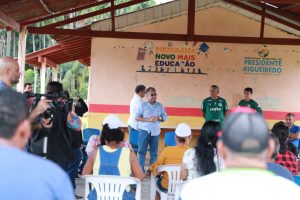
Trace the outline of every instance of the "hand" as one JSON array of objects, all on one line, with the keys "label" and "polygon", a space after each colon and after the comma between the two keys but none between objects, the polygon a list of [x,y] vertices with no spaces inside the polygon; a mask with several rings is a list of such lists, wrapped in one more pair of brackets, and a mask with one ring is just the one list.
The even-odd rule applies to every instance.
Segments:
[{"label": "hand", "polygon": [[36,107],[31,111],[33,111],[38,115],[42,114],[44,112],[49,108],[50,108],[49,102],[50,104],[52,101],[53,100],[41,99],[38,103]]},{"label": "hand", "polygon": [[51,128],[53,123],[52,118],[46,118],[48,119],[42,118],[41,119],[41,124],[43,128]]},{"label": "hand", "polygon": [[50,108],[50,107],[49,103],[53,102],[51,100],[41,99],[38,103],[36,107],[30,112],[30,116],[29,117],[30,121],[32,121],[37,117],[44,112],[49,108]]},{"label": "hand", "polygon": [[149,122],[153,122],[153,123],[157,122],[159,117],[151,117],[150,119],[149,117]]}]

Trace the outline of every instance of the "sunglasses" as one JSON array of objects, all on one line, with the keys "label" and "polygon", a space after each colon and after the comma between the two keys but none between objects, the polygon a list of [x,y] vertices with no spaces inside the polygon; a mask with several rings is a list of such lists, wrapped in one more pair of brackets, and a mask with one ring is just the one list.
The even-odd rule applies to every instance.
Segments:
[{"label": "sunglasses", "polygon": [[150,97],[157,96],[157,93],[153,93],[149,95],[152,96]]}]

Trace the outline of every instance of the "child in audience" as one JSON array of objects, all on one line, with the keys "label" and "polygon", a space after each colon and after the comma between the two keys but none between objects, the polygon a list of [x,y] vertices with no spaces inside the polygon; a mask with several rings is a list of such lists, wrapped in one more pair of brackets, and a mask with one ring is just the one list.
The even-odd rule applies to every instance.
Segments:
[{"label": "child in audience", "polygon": [[[151,166],[153,175],[157,177],[157,185],[159,189],[163,192],[167,192],[168,188],[168,176],[166,172],[161,173],[157,176],[156,169],[157,167],[161,165],[174,164],[180,164],[182,163],[182,159],[185,152],[185,151],[189,149],[189,144],[191,136],[191,131],[190,127],[186,124],[182,123],[177,126],[175,131],[176,137],[176,146],[169,146],[165,148],[164,149],[157,161]],[[158,195],[156,195],[156,199],[160,199]]]},{"label": "child in audience", "polygon": [[[88,156],[90,155],[92,151],[96,149],[101,145],[105,145],[105,138],[107,134],[104,130],[104,132],[102,131],[100,135],[100,136],[95,135],[91,136],[86,147],[86,152]],[[122,124],[122,123],[118,116],[116,115],[110,114],[104,119],[103,124],[103,125],[107,123],[111,118],[115,118],[117,117],[119,121],[119,125],[115,125],[118,126]],[[129,142],[125,139],[121,142],[121,145],[124,147],[129,147],[127,148],[133,149],[132,148]]]}]

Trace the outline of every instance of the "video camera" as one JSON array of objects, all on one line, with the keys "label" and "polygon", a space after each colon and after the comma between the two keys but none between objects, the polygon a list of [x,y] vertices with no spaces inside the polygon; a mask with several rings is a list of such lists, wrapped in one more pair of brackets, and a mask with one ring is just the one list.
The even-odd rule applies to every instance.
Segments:
[{"label": "video camera", "polygon": [[[73,99],[67,99],[64,93],[57,94],[59,93],[48,94],[30,93],[26,92],[24,94],[26,98],[30,98],[34,97],[33,104],[32,102],[31,110],[33,110],[38,104],[42,97],[44,97],[49,100],[53,100],[52,101],[50,104],[50,108],[48,108],[45,112],[40,115],[40,118],[46,118],[44,119],[53,118],[53,115],[54,111],[58,109],[63,111],[67,113],[72,111]],[[63,99],[62,103],[58,103],[56,100],[58,99],[56,98],[63,98]]]}]

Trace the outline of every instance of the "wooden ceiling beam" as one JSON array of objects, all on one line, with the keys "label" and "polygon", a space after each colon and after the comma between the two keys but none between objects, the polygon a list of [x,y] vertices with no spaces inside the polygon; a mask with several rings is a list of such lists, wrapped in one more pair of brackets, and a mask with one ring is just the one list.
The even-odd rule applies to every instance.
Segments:
[{"label": "wooden ceiling beam", "polygon": [[10,28],[16,30],[14,31],[20,32],[20,28],[21,28],[20,24],[13,19],[11,18],[3,12],[1,10],[0,12],[0,22],[6,26]]},{"label": "wooden ceiling beam", "polygon": [[103,0],[98,2],[86,4],[82,6],[80,6],[73,8],[60,12],[56,13],[52,15],[47,15],[45,16],[32,19],[25,20],[20,22],[23,25],[27,25],[32,24],[43,21],[53,18],[58,17],[64,15],[65,15],[79,11],[93,7],[107,3],[111,2],[108,0]]},{"label": "wooden ceiling beam", "polygon": [[187,32],[188,36],[193,36],[195,33],[195,0],[188,0],[188,15]]},{"label": "wooden ceiling beam", "polygon": [[186,41],[200,41],[207,42],[230,43],[256,44],[295,45],[300,45],[300,39],[278,38],[271,38],[249,37],[225,36],[200,35],[198,35],[187,39],[187,35],[183,34],[156,33],[132,32],[124,32],[102,31],[85,30],[63,29],[48,29],[33,27],[28,27],[29,33],[44,34],[70,35],[92,37],[116,38],[129,39],[148,39],[153,40]]},{"label": "wooden ceiling beam", "polygon": [[[43,27],[48,28],[53,28],[62,26],[68,24],[85,19],[98,15],[106,13],[111,11],[112,9],[113,8],[110,7],[106,8],[92,12],[78,16],[68,19],[61,21],[45,26]],[[116,10],[131,6],[133,5],[147,1],[149,0],[133,0],[128,2],[120,4],[114,6],[114,10]],[[106,1],[109,2],[112,0],[103,0],[102,2]]]},{"label": "wooden ceiling beam", "polygon": [[[298,31],[300,31],[300,26],[296,24],[289,22],[279,17],[278,17],[266,12],[265,17],[282,24],[290,27]],[[260,15],[262,15],[262,11],[248,5],[241,2],[240,2],[233,0],[223,0],[223,1],[231,4],[237,6],[254,13]]]}]

